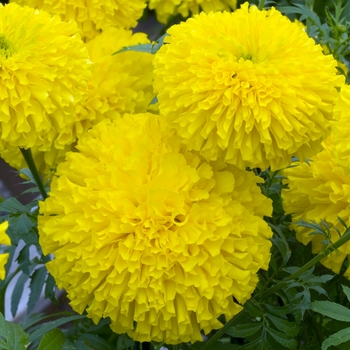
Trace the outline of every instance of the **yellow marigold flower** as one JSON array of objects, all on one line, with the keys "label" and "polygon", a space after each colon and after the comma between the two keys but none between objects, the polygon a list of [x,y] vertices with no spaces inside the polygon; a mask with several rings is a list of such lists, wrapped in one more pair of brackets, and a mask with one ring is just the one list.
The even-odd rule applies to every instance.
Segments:
[{"label": "yellow marigold flower", "polygon": [[[77,106],[76,136],[78,137],[93,125],[106,118],[114,119],[126,113],[138,113],[147,111],[154,95],[152,84],[153,79],[152,54],[130,51],[111,56],[115,52],[126,46],[150,43],[145,33],[134,34],[129,30],[111,27],[89,42],[87,46],[90,58],[94,64],[93,76],[88,83],[88,97]],[[75,146],[69,144],[60,149],[53,147],[42,153],[37,146],[32,149],[33,156],[38,169],[45,179],[50,178],[58,164],[64,160],[66,152],[73,150]],[[18,148],[14,147],[1,151],[1,157],[14,168],[19,169],[26,167],[24,160]]]},{"label": "yellow marigold flower", "polygon": [[274,8],[261,11],[247,3],[233,13],[202,13],[180,24],[170,27],[164,44],[155,56],[154,63],[155,89],[158,94],[160,114],[165,115],[190,149],[197,150],[208,160],[222,159],[243,168],[252,167],[279,169],[290,165],[292,156],[297,156],[302,160],[316,153],[321,147],[321,140],[327,135],[329,122],[332,117],[332,106],[337,95],[336,87],[343,85],[344,77],[337,75],[336,62],[331,55],[324,55],[321,48],[298,26]]},{"label": "yellow marigold flower", "polygon": [[[0,224],[0,244],[7,245],[11,245],[11,241],[9,237],[6,235],[6,231],[8,227],[8,222],[6,221]],[[4,280],[6,271],[5,270],[5,266],[8,260],[9,254],[10,253],[6,253],[4,254],[0,254],[0,280]]]},{"label": "yellow marigold flower", "polygon": [[341,90],[339,96],[336,101],[334,109],[334,119],[335,119],[332,123],[332,131],[334,142],[334,149],[333,153],[337,163],[345,169],[350,169],[350,146],[349,142],[350,134],[350,85],[344,85]]},{"label": "yellow marigold flower", "polygon": [[182,17],[187,18],[190,14],[194,15],[199,13],[201,11],[208,13],[212,11],[230,11],[235,9],[237,4],[237,0],[149,0],[148,7],[152,10],[156,10],[156,15],[159,22],[166,24],[171,16],[175,16],[180,14]]},{"label": "yellow marigold flower", "polygon": [[[336,226],[342,235],[345,231],[343,225],[339,222],[338,217],[342,218],[350,226],[350,178],[349,165],[347,168],[338,164],[334,156],[334,146],[332,137],[330,136],[324,144],[324,150],[312,158],[309,162],[297,163],[297,166],[286,169],[283,174],[288,178],[289,189],[282,190],[282,195],[285,212],[292,215],[294,223],[301,219],[306,221],[310,221],[314,220],[319,223],[322,220],[326,221],[330,226]],[[310,236],[312,230],[301,226],[293,225],[297,239],[305,245],[312,241],[312,251],[315,255],[320,252],[324,246],[321,242],[326,238],[319,234]],[[337,252],[334,252],[322,260],[322,264],[338,274],[345,259],[350,257],[350,241],[339,248]],[[331,230],[331,242],[333,243],[339,239],[339,235],[335,230]],[[350,266],[344,274],[350,278]]]},{"label": "yellow marigold flower", "polygon": [[243,303],[250,297],[258,281],[257,272],[260,268],[268,269],[271,231],[262,217],[272,213],[271,201],[262,195],[256,183],[261,180],[252,173],[221,162],[208,163],[199,156],[184,150],[178,137],[168,133],[163,118],[147,113],[124,116],[111,122],[103,121],[92,128],[78,143],[79,153],[68,153],[65,162],[60,164],[53,180],[49,198],[40,204],[39,229],[41,245],[45,254],[54,254],[54,259],[46,265],[60,288],[66,288],[73,309],[80,313],[86,309],[88,316],[96,322],[105,317],[110,317],[112,330],[118,333],[127,333],[137,341],[157,341],[171,343],[202,341],[201,330],[207,333],[223,325],[216,319],[223,314],[228,321],[243,308],[233,300]]},{"label": "yellow marigold flower", "polygon": [[137,26],[137,20],[141,17],[146,6],[146,0],[70,0],[11,0],[11,2],[15,2],[23,6],[27,6],[45,11],[53,15],[59,15],[63,21],[69,22],[73,20],[77,23],[83,37],[89,40],[93,38],[100,33],[100,31],[112,26],[128,29]]},{"label": "yellow marigold flower", "polygon": [[153,84],[153,68],[152,64],[153,54],[132,51],[119,53],[113,56],[111,55],[124,47],[140,44],[146,44],[150,43],[145,33],[133,33],[129,30],[114,28],[109,28],[100,35],[88,43],[87,45],[90,56],[95,65],[92,78],[89,84],[89,94],[87,102],[89,113],[96,113],[96,119],[95,123],[105,118],[113,119],[125,113],[141,113],[146,112],[148,107],[154,96],[152,82]]},{"label": "yellow marigold flower", "polygon": [[76,116],[76,104],[81,102],[87,95],[87,82],[91,75],[90,69],[91,65],[86,47],[81,40],[74,23],[64,23],[57,17],[52,17],[47,13],[14,4],[4,6],[0,5],[0,107],[0,150],[19,147],[26,148],[38,147],[42,151],[48,150],[53,146],[59,150],[76,139],[76,131],[80,126]]}]

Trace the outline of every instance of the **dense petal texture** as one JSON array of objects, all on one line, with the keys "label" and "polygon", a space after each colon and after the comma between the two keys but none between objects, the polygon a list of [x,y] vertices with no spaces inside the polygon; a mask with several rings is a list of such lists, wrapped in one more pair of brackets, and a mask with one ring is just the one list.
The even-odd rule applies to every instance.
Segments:
[{"label": "dense petal texture", "polygon": [[[100,121],[107,118],[112,119],[119,117],[125,113],[146,112],[154,96],[152,84],[153,78],[152,55],[147,53],[130,51],[117,54],[112,56],[112,54],[126,46],[149,43],[146,34],[140,33],[133,34],[130,30],[110,27],[87,44],[89,56],[94,65],[92,77],[88,82],[88,88],[86,98],[75,106],[77,115],[75,135],[78,137]],[[74,150],[76,145],[72,142],[58,149],[55,145],[44,151],[40,151],[40,147],[32,147],[33,156],[37,167],[41,175],[46,179],[51,177],[58,164],[64,160],[66,152]],[[12,147],[1,152],[1,157],[14,168],[19,169],[27,167],[17,147]]]},{"label": "dense petal texture", "polygon": [[[9,237],[7,236],[6,231],[8,227],[8,222],[6,221],[0,224],[0,245],[11,245],[11,241]],[[9,255],[8,253],[3,253],[5,254],[0,254],[0,280],[4,280],[5,278],[5,266],[7,262]]]},{"label": "dense petal texture", "polygon": [[141,17],[146,6],[146,0],[59,0],[10,0],[19,4],[43,10],[53,15],[59,15],[64,21],[68,22],[72,20],[76,21],[83,37],[89,40],[98,35],[100,31],[112,26],[128,29],[137,26],[137,20]]},{"label": "dense petal texture", "polygon": [[165,116],[190,148],[199,151],[207,160],[223,159],[242,168],[247,166],[265,168],[269,166],[274,170],[288,166],[295,155],[302,160],[316,153],[321,147],[321,142],[328,132],[329,121],[332,117],[332,106],[337,96],[337,87],[343,84],[344,76],[337,76],[336,62],[331,55],[324,55],[321,48],[301,28],[275,9],[259,11],[257,7],[246,4],[233,13],[203,13],[169,29],[165,42],[154,58],[155,89],[158,95],[160,113]]},{"label": "dense petal texture", "polygon": [[149,8],[156,11],[156,15],[159,22],[166,24],[172,16],[180,15],[186,19],[189,15],[194,15],[200,13],[198,12],[203,11],[207,13],[211,11],[228,11],[236,9],[237,1],[235,0],[149,0]]},{"label": "dense petal texture", "polygon": [[37,147],[43,151],[48,150],[53,146],[58,149],[62,149],[65,145],[73,142],[76,137],[76,132],[81,126],[81,121],[76,118],[76,105],[87,96],[87,82],[90,78],[92,65],[86,48],[81,40],[74,23],[64,23],[57,17],[52,17],[48,14],[27,7],[23,8],[15,4],[10,4],[5,6],[0,5],[0,67],[0,150],[19,147],[26,148]]},{"label": "dense petal texture", "polygon": [[89,111],[96,114],[95,123],[105,118],[113,119],[125,113],[141,113],[146,111],[154,96],[153,91],[153,68],[152,63],[153,55],[148,53],[132,51],[113,54],[124,47],[140,44],[146,44],[150,43],[145,33],[137,33],[133,34],[131,30],[120,29],[116,28],[110,28],[88,43],[87,45],[90,56],[95,65],[92,78],[89,84],[89,95],[86,103]]},{"label": "dense petal texture", "polygon": [[202,340],[201,331],[207,333],[223,325],[216,319],[222,314],[229,320],[243,308],[235,302],[242,303],[249,299],[258,281],[257,272],[260,268],[268,269],[271,231],[262,217],[272,213],[271,201],[262,195],[256,183],[261,180],[252,173],[221,162],[210,163],[183,148],[179,139],[167,130],[163,119],[155,115],[145,113],[125,116],[112,122],[104,121],[93,127],[78,143],[79,153],[68,153],[66,161],[58,166],[57,176],[53,180],[49,199],[40,203],[39,229],[41,245],[45,254],[53,254],[54,259],[46,265],[60,288],[66,288],[73,309],[81,314],[86,307],[88,317],[97,322],[103,317],[110,317],[112,330],[120,334],[125,332],[138,341],[158,341],[172,344]]},{"label": "dense petal texture", "polygon": [[[314,157],[312,157],[308,163],[300,163],[296,166],[285,170],[284,174],[288,179],[289,189],[283,190],[282,195],[285,210],[287,214],[292,214],[293,222],[296,223],[301,219],[307,221],[316,221],[318,224],[322,220],[326,221],[329,225],[337,227],[341,234],[345,233],[345,228],[339,221],[338,217],[342,218],[350,226],[350,170],[338,165],[334,157],[334,146],[331,136],[324,144],[325,149]],[[325,246],[321,242],[325,240],[324,235],[310,235],[313,230],[293,224],[293,228],[296,232],[297,239],[305,245],[312,241],[312,252],[315,254],[319,253]],[[331,269],[338,274],[344,262],[350,253],[350,242],[347,242],[339,248],[337,252],[333,252],[321,261],[323,265]],[[339,235],[335,230],[331,230],[331,244],[339,239]],[[345,272],[346,276],[350,277],[350,267]]]},{"label": "dense petal texture", "polygon": [[[344,85],[334,107],[334,120],[332,124],[332,134],[324,144],[324,150],[312,158],[309,163],[302,163],[285,171],[288,181],[289,189],[281,191],[286,212],[292,214],[294,223],[300,219],[307,220],[325,221],[331,226],[336,226],[342,235],[346,229],[339,221],[338,216],[350,226],[350,156],[348,141],[350,134],[350,89],[349,85]],[[322,263],[338,274],[345,259],[350,257],[350,242],[346,242],[335,252],[323,259]],[[323,247],[321,243],[325,238],[320,235],[309,235],[312,231],[306,228],[294,225],[298,240],[305,244],[312,242],[313,253],[319,253]],[[338,241],[339,235],[332,229],[331,243]],[[345,272],[346,276],[350,277],[350,267]]]}]

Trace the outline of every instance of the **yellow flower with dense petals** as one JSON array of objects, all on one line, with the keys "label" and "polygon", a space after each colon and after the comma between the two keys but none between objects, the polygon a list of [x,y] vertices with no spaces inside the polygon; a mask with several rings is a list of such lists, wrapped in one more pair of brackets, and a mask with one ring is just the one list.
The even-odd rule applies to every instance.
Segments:
[{"label": "yellow flower with dense petals", "polygon": [[251,173],[220,161],[209,163],[196,154],[185,150],[179,137],[168,131],[164,119],[156,115],[144,113],[124,116],[113,121],[102,121],[91,129],[78,143],[79,153],[68,153],[65,162],[60,164],[53,180],[49,198],[40,204],[39,224],[40,244],[45,254],[53,254],[53,260],[46,265],[58,286],[66,289],[72,308],[81,314],[86,308],[87,316],[98,322],[101,318],[110,317],[112,330],[118,333],[127,333],[134,339],[142,342],[152,340],[171,344],[202,341],[201,331],[207,333],[222,326],[218,319],[221,314],[228,320],[240,311],[244,302],[249,299],[258,281],[257,272],[260,268],[267,269],[270,258],[271,231],[262,217],[272,213],[271,201],[262,195],[256,183],[262,180]]},{"label": "yellow flower with dense petals", "polygon": [[79,35],[75,24],[62,22],[58,17],[53,17],[46,13],[26,7],[21,7],[15,3],[4,6],[0,5],[0,111],[0,151],[21,147],[26,149],[36,147],[42,151],[50,150],[52,146],[59,150],[76,139],[76,131],[80,126],[81,121],[77,120],[76,107],[87,95],[87,82],[91,76],[92,63],[89,59],[87,50]]},{"label": "yellow flower with dense petals", "polygon": [[23,6],[27,6],[45,11],[53,15],[59,15],[61,19],[67,22],[73,20],[77,23],[83,37],[90,40],[100,33],[101,30],[104,30],[111,26],[128,29],[137,26],[137,20],[141,17],[146,6],[146,0],[58,0],[10,0]]},{"label": "yellow flower with dense petals", "polygon": [[110,28],[88,43],[87,46],[91,59],[95,65],[92,78],[89,84],[89,95],[86,103],[89,113],[96,113],[95,123],[105,118],[114,119],[125,113],[141,113],[146,112],[148,107],[154,96],[153,89],[153,69],[152,65],[153,55],[148,53],[132,51],[113,54],[124,47],[140,44],[146,44],[150,43],[145,33],[133,33],[129,30],[114,28]]},{"label": "yellow flower with dense petals", "polygon": [[[11,245],[11,241],[9,237],[7,236],[6,231],[8,227],[8,222],[6,221],[0,224],[0,244],[3,245]],[[0,280],[4,280],[6,271],[5,270],[5,266],[8,260],[9,254],[10,253],[3,253],[5,254],[0,254]]]},{"label": "yellow flower with dense petals", "polygon": [[301,161],[320,151],[322,141],[328,134],[329,121],[332,117],[332,107],[338,93],[336,88],[344,83],[344,76],[337,76],[337,63],[331,55],[324,55],[321,48],[298,26],[274,8],[260,11],[246,2],[240,9],[232,13],[202,13],[170,28],[164,44],[155,56],[154,63],[155,89],[158,94],[160,114],[167,118],[172,127],[176,129],[186,145],[191,149],[198,151],[208,160],[223,159],[242,168],[249,167],[280,169],[290,165],[292,156],[298,156]]},{"label": "yellow flower with dense petals", "polygon": [[[331,227],[336,226],[342,235],[345,231],[344,226],[340,223],[338,217],[342,218],[350,226],[350,174],[349,170],[339,165],[334,158],[334,144],[331,136],[324,144],[324,150],[309,160],[309,162],[297,163],[295,167],[288,168],[284,172],[289,188],[282,191],[283,205],[287,214],[292,214],[294,224],[300,220],[309,221],[315,221],[319,223],[323,220],[327,222]],[[334,252],[321,260],[322,264],[331,269],[334,273],[339,273],[345,259],[350,257],[350,242],[347,242]],[[315,235],[310,235],[313,230],[293,224],[293,228],[296,232],[297,239],[304,244],[312,243],[312,252],[315,254],[319,253],[325,246],[321,242],[325,240],[324,236],[319,234]],[[339,239],[339,235],[335,230],[331,230],[331,242],[333,243]],[[350,266],[344,274],[350,278]]]},{"label": "yellow flower with dense petals", "polygon": [[182,17],[187,18],[190,14],[193,15],[197,14],[201,11],[208,13],[212,11],[230,11],[235,9],[237,4],[237,0],[149,0],[148,6],[151,10],[155,10],[158,21],[165,24],[169,21],[170,17],[175,16],[180,14]]},{"label": "yellow flower with dense petals", "polygon": [[[100,121],[107,118],[112,119],[118,118],[125,113],[139,113],[147,111],[154,96],[152,83],[153,79],[152,54],[132,51],[120,53],[112,56],[112,54],[126,46],[149,43],[146,34],[142,33],[133,34],[130,30],[110,27],[100,35],[90,41],[87,45],[89,56],[94,65],[92,77],[88,83],[87,95],[84,101],[76,105],[77,117],[75,134],[78,137]],[[74,149],[76,143],[70,143],[59,149],[52,147],[48,150],[41,152],[38,147],[32,148],[33,157],[40,174],[46,179],[51,177],[58,164],[63,161],[67,152]],[[13,167],[19,170],[27,166],[18,148],[14,147],[1,151],[1,157]]]}]

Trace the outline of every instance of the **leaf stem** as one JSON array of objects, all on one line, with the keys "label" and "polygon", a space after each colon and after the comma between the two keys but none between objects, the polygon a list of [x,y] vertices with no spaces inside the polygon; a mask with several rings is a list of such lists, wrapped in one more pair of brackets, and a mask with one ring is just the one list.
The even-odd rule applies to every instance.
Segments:
[{"label": "leaf stem", "polygon": [[200,350],[206,350],[211,349],[213,348],[213,344],[224,334],[227,328],[231,327],[238,322],[243,315],[243,310],[242,310],[230,320],[227,322],[226,322],[224,326],[220,329],[206,342],[205,342],[203,346]]},{"label": "leaf stem", "polygon": [[39,173],[37,169],[30,149],[26,149],[20,148],[20,150],[28,166],[28,167],[32,174],[38,188],[41,194],[44,200],[49,197],[48,196],[46,192],[43,184],[40,177]]},{"label": "leaf stem", "polygon": [[331,253],[337,250],[341,246],[350,240],[350,228],[348,228],[342,237],[334,243],[326,248],[322,251],[316,256],[304,265],[294,273],[287,277],[285,280],[278,283],[274,286],[261,294],[261,299],[263,300],[281,289],[291,280],[295,279],[311,268],[315,265],[321,260]]}]

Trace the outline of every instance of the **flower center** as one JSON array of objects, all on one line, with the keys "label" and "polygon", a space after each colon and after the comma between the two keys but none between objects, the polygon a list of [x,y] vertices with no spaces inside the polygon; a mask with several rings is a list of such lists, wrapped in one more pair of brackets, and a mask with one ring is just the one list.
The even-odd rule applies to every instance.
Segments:
[{"label": "flower center", "polygon": [[13,46],[11,42],[7,39],[6,38],[4,34],[1,34],[0,37],[0,56],[4,57],[6,59],[10,57],[14,54],[15,51]]}]

